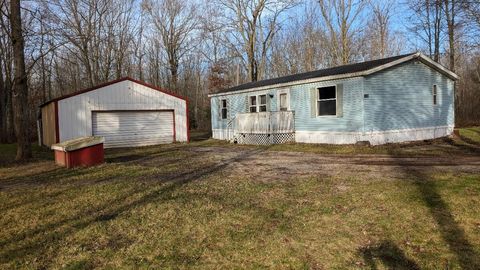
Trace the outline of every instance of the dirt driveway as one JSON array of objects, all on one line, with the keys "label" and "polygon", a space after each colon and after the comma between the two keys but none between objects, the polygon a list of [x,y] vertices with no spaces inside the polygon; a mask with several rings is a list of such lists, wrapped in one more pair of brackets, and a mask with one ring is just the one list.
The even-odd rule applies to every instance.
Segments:
[{"label": "dirt driveway", "polygon": [[196,154],[192,156],[198,156],[198,154],[207,155],[215,159],[219,165],[225,165],[225,171],[229,174],[241,174],[264,180],[286,180],[296,177],[315,175],[335,175],[365,177],[378,177],[395,178],[404,176],[412,170],[427,171],[440,171],[462,173],[480,173],[480,157],[474,156],[434,157],[397,157],[386,155],[326,155],[322,154],[264,150],[258,149],[240,149],[220,147],[193,147],[188,150]]},{"label": "dirt driveway", "polygon": [[[425,173],[480,173],[480,157],[473,155],[431,156],[400,157],[382,154],[340,155],[282,151],[272,151],[265,147],[235,147],[228,145],[222,146],[171,145],[150,148],[118,149],[107,151],[107,164],[128,165],[137,165],[157,168],[158,172],[151,176],[150,180],[161,181],[188,181],[214,174],[221,173],[224,177],[241,175],[259,181],[282,181],[313,176],[322,176],[353,177],[367,179],[375,179],[382,178],[389,179],[406,178],[414,174]],[[24,187],[30,185],[47,185],[51,183],[48,179],[48,175],[57,173],[60,168],[54,165],[52,161],[41,161],[9,167],[9,171],[4,171],[5,177],[0,183],[0,190]],[[0,179],[3,174],[0,170]]]}]

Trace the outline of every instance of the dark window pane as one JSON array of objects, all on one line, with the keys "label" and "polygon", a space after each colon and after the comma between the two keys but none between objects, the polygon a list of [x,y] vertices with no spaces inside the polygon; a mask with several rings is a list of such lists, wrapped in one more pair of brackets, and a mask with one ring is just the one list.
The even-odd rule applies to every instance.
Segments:
[{"label": "dark window pane", "polygon": [[222,119],[227,119],[227,110],[228,109],[224,108],[222,110]]},{"label": "dark window pane", "polygon": [[320,116],[327,115],[336,115],[336,100],[329,100],[325,101],[318,101],[318,106],[319,114]]},{"label": "dark window pane", "polygon": [[266,102],[266,95],[261,95],[259,96],[260,98],[260,104],[266,104],[267,100]]},{"label": "dark window pane", "polygon": [[251,113],[255,113],[256,111],[256,107],[254,106],[255,107],[250,107],[250,111]]},{"label": "dark window pane", "polygon": [[263,105],[259,106],[259,111],[262,112],[266,112],[267,110],[266,109],[266,105]]},{"label": "dark window pane", "polygon": [[227,101],[226,100],[222,100],[222,107],[225,108],[227,107]]},{"label": "dark window pane", "polygon": [[256,96],[251,96],[250,99],[250,105],[253,105],[251,106],[256,105]]},{"label": "dark window pane", "polygon": [[437,103],[437,95],[434,95],[433,98],[433,104],[436,105]]},{"label": "dark window pane", "polygon": [[329,99],[336,98],[336,93],[335,86],[333,86],[329,87],[319,88],[319,95],[320,99]]}]

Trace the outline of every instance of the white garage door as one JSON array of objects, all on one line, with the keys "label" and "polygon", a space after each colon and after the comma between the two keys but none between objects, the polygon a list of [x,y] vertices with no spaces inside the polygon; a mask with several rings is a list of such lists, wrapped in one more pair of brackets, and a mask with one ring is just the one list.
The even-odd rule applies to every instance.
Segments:
[{"label": "white garage door", "polygon": [[105,148],[120,147],[124,147],[150,145],[169,143],[174,142],[174,128],[173,111],[101,111],[92,113],[92,128],[94,136],[101,136],[105,138]]}]

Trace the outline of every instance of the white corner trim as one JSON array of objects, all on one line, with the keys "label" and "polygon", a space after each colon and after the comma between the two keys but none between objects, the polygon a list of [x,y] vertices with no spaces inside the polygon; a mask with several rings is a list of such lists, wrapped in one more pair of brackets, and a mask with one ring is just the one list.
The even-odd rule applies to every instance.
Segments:
[{"label": "white corner trim", "polygon": [[359,72],[336,75],[302,80],[293,81],[289,82],[246,89],[237,91],[221,93],[209,94],[208,97],[212,97],[221,96],[244,93],[261,90],[265,90],[273,88],[287,87],[302,84],[314,83],[319,82],[331,80],[336,80],[357,77],[363,76],[367,76],[380,71],[411,60],[417,58],[432,68],[436,69],[452,79],[456,80],[460,79],[458,75],[444,67],[441,64],[437,63],[428,57],[419,52],[409,55],[404,57],[386,64],[365,71]]}]

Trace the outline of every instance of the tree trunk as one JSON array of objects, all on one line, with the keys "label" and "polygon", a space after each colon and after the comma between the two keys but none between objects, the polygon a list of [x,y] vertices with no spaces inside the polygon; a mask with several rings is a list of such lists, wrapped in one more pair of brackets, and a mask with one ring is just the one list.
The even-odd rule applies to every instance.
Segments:
[{"label": "tree trunk", "polygon": [[6,118],[6,131],[7,135],[6,136],[7,140],[6,141],[7,143],[11,143],[15,141],[14,123],[13,116],[12,94],[12,88],[10,72],[6,72],[6,77],[5,75],[6,80],[4,82],[6,94],[5,116]]},{"label": "tree trunk", "polygon": [[14,58],[14,67],[13,106],[15,132],[17,139],[17,149],[16,160],[24,160],[32,157],[31,144],[29,138],[29,131],[28,96],[28,89],[24,55],[24,42],[22,30],[22,25],[20,4],[20,0],[10,0],[10,9],[11,13],[10,17],[12,45]]},{"label": "tree trunk", "polygon": [[434,29],[434,61],[438,63],[440,63],[440,41],[441,25],[441,8],[442,2],[441,4],[440,0],[436,0],[434,4],[435,4],[435,8]]},{"label": "tree trunk", "polygon": [[249,80],[252,82],[254,82],[258,80],[258,75],[257,71],[256,60],[253,52],[249,52],[248,55],[248,66]]},{"label": "tree trunk", "polygon": [[171,86],[170,86],[175,92],[179,89],[177,89],[178,79],[178,64],[172,63],[170,64],[171,78]]},{"label": "tree trunk", "polygon": [[445,3],[445,14],[447,22],[448,31],[449,51],[449,69],[453,72],[455,72],[455,28],[455,18],[456,12],[455,7],[456,5],[455,0],[445,0],[444,5]]},{"label": "tree trunk", "polygon": [[6,143],[7,141],[7,131],[6,102],[6,97],[7,99],[5,84],[3,78],[3,70],[2,66],[3,64],[1,58],[0,60],[0,143]]}]

